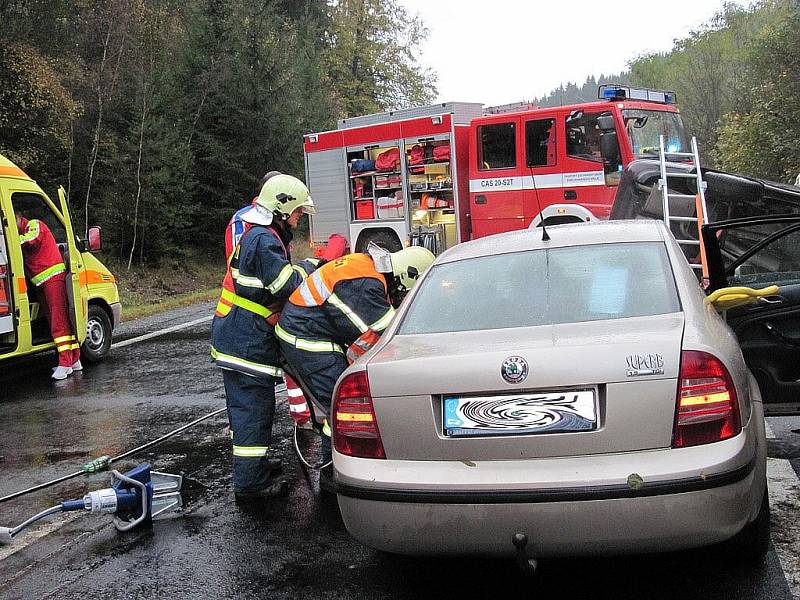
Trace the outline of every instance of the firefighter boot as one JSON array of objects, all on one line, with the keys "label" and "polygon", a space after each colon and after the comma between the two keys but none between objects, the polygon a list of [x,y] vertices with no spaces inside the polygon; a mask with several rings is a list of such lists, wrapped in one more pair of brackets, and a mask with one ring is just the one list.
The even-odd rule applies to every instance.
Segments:
[{"label": "firefighter boot", "polygon": [[258,490],[235,492],[235,499],[237,503],[249,503],[255,501],[259,501],[286,495],[288,491],[288,482],[285,480],[274,480],[265,487]]}]

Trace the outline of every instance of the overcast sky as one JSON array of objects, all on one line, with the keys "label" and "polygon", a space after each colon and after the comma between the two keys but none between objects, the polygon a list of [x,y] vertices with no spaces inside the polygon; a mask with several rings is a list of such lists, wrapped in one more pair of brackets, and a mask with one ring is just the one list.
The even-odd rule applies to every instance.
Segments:
[{"label": "overcast sky", "polygon": [[674,39],[682,37],[705,22],[722,7],[722,0],[672,0],[668,2],[643,2],[639,0],[618,0],[614,3],[590,2],[585,0],[415,0],[399,0],[412,11],[420,13],[430,32],[419,61],[438,72],[438,101],[470,101],[493,105],[532,99],[548,92],[563,82],[583,82],[588,75],[617,73],[626,68],[626,63],[640,54],[670,50]]}]

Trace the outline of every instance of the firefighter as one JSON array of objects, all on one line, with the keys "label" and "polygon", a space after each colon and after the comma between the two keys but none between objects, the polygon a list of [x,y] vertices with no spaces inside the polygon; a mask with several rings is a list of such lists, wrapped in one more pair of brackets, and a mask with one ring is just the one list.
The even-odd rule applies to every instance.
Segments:
[{"label": "firefighter", "polygon": [[264,184],[254,206],[240,216],[247,226],[231,255],[221,295],[212,324],[212,358],[223,371],[229,420],[233,441],[233,486],[237,500],[265,498],[281,494],[286,491],[286,482],[279,479],[281,461],[270,456],[271,429],[275,406],[275,384],[283,375],[278,365],[279,347],[274,335],[274,328],[284,301],[316,267],[317,261],[308,260],[292,266],[288,246],[292,238],[291,229],[295,228],[302,214],[314,214],[314,205],[307,187],[297,178],[282,174],[269,178]]},{"label": "firefighter", "polygon": [[58,366],[53,370],[52,379],[62,380],[74,372],[83,370],[80,360],[80,347],[71,327],[68,309],[66,286],[66,268],[60,251],[51,231],[43,221],[35,219],[28,220],[23,214],[17,211],[15,215],[27,276],[40,293],[40,299],[44,303],[51,332],[58,354]]},{"label": "firefighter", "polygon": [[[284,357],[294,373],[306,384],[318,407],[327,419],[336,382],[348,364],[369,350],[389,324],[400,301],[415,284],[418,278],[434,261],[434,255],[424,247],[412,246],[391,254],[383,250],[383,256],[357,253],[347,255],[327,263],[318,269],[289,297],[275,330]],[[323,429],[323,463],[331,460],[330,431],[326,419]],[[386,265],[382,258],[391,260],[391,266]]]}]

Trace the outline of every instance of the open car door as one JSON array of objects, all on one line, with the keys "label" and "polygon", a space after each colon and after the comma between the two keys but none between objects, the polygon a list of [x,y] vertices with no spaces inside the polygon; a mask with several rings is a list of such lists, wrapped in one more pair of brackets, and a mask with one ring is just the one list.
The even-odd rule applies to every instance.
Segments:
[{"label": "open car door", "polygon": [[73,318],[74,333],[78,339],[78,343],[82,345],[86,337],[87,331],[88,299],[88,294],[83,293],[81,279],[81,274],[84,268],[82,256],[78,248],[72,224],[65,193],[64,188],[59,186],[58,191],[60,203],[60,208],[67,233],[67,245],[69,264],[66,285],[70,311]]},{"label": "open car door", "polygon": [[750,303],[724,311],[725,318],[737,336],[746,362],[758,381],[767,415],[785,415],[800,414],[800,215],[775,215],[764,217],[750,217],[727,220],[704,225],[702,229],[707,261],[710,293],[726,287],[739,287],[761,289],[776,285],[778,290]]}]

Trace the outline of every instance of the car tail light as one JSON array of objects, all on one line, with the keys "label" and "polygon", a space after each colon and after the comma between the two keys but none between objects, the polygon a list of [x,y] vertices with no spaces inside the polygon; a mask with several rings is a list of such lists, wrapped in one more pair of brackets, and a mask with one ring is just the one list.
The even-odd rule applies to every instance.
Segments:
[{"label": "car tail light", "polygon": [[735,387],[728,371],[719,359],[708,353],[697,351],[682,351],[676,414],[672,447],[686,447],[720,441],[733,437],[741,431],[741,423]]},{"label": "car tail light", "polygon": [[333,438],[334,446],[339,453],[354,457],[384,459],[385,455],[375,415],[369,388],[366,371],[358,371],[345,377],[340,384],[333,405]]}]

